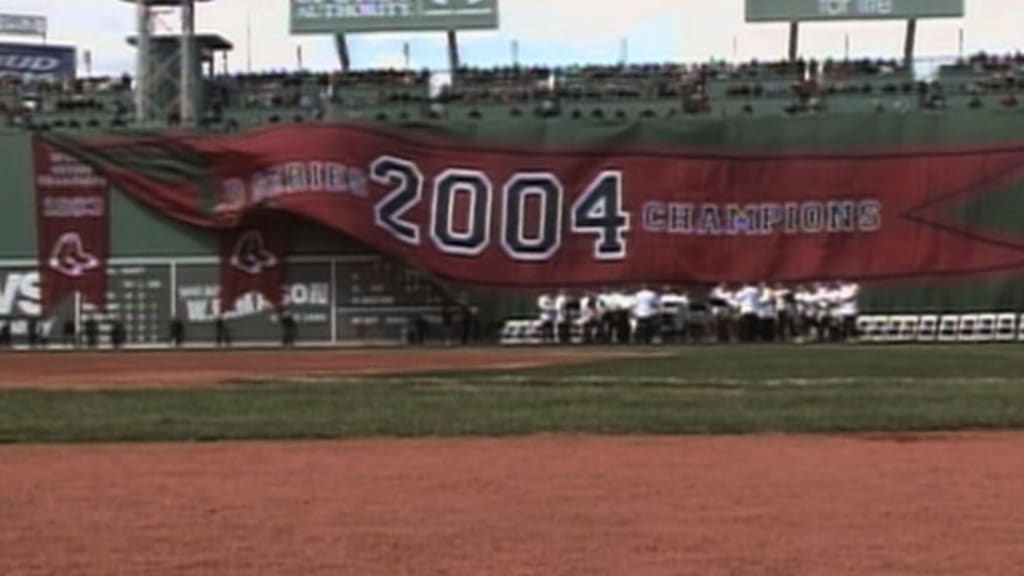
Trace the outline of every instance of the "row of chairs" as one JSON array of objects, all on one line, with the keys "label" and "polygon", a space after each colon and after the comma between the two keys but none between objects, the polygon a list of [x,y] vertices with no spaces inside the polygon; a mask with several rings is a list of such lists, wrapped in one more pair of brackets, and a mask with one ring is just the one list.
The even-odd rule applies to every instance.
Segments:
[{"label": "row of chairs", "polygon": [[500,333],[500,343],[503,345],[538,345],[542,343],[541,324],[538,320],[530,319],[513,319],[505,322]]},{"label": "row of chairs", "polygon": [[[857,321],[859,341],[866,343],[953,343],[1024,342],[1024,314],[1012,313],[986,313],[982,314],[942,315],[872,315],[860,316]],[[534,345],[542,343],[540,322],[534,319],[508,320],[502,328],[501,343],[507,345]],[[578,328],[574,326],[571,335],[573,343],[583,340]]]},{"label": "row of chairs", "polygon": [[918,342],[922,343],[937,342],[950,343],[963,342],[967,343],[1024,341],[1024,314],[1010,313],[988,313],[984,314],[860,316],[857,321],[858,330],[860,341],[871,343],[899,343]]}]

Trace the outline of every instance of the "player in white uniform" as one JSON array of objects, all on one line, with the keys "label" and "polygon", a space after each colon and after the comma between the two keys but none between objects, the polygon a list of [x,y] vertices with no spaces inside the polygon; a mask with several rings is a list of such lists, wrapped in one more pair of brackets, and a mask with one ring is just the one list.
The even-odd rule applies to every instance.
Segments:
[{"label": "player in white uniform", "polygon": [[746,284],[735,295],[735,300],[739,309],[740,321],[740,342],[749,343],[755,340],[759,323],[758,308],[761,297],[761,292],[759,288],[751,284]]},{"label": "player in white uniform", "polygon": [[833,341],[837,339],[835,308],[837,301],[837,293],[834,287],[833,283],[820,283],[817,288],[814,295],[814,299],[818,309],[819,341]]},{"label": "player in white uniform", "polygon": [[811,338],[812,331],[816,329],[817,323],[816,316],[817,306],[814,299],[814,292],[811,286],[806,285],[802,285],[797,288],[794,297],[799,322],[798,331],[800,342],[804,342]]},{"label": "player in white uniform", "polygon": [[683,341],[686,337],[689,320],[690,304],[688,293],[684,290],[674,290],[670,287],[666,287],[661,295],[660,301],[661,309],[663,341],[668,342]]},{"label": "player in white uniform", "polygon": [[736,308],[736,302],[734,293],[727,284],[721,283],[710,291],[708,298],[708,304],[714,319],[717,342],[723,344],[728,343],[732,340],[733,326],[733,313]]},{"label": "player in white uniform", "polygon": [[563,344],[571,344],[571,330],[569,314],[569,296],[564,290],[559,292],[554,301],[555,311],[555,334],[557,342]]},{"label": "player in white uniform", "polygon": [[586,292],[580,300],[580,311],[579,316],[576,322],[582,334],[583,344],[591,344],[595,342],[600,330],[601,316],[599,308],[599,298],[594,292]]},{"label": "player in white uniform", "polygon": [[539,312],[540,330],[542,342],[546,344],[553,343],[555,339],[555,332],[557,320],[557,310],[554,298],[547,294],[542,294],[538,299],[537,303]]},{"label": "player in white uniform", "polygon": [[633,299],[632,315],[636,322],[635,341],[640,344],[648,344],[652,342],[655,331],[656,323],[660,315],[660,303],[658,294],[648,288],[644,287],[636,293]]},{"label": "player in white uniform", "polygon": [[835,306],[834,311],[839,338],[845,341],[850,341],[857,337],[857,329],[856,325],[859,312],[858,300],[860,291],[859,285],[855,283],[846,283],[837,285],[835,292]]},{"label": "player in white uniform", "polygon": [[765,342],[772,342],[775,336],[776,314],[776,305],[774,293],[767,283],[762,282],[758,287],[758,294],[756,303],[758,322],[758,340]]},{"label": "player in white uniform", "polygon": [[781,283],[777,283],[772,291],[775,300],[776,316],[776,340],[779,342],[789,342],[796,336],[795,323],[795,303],[794,294],[791,290]]},{"label": "player in white uniform", "polygon": [[614,291],[610,289],[604,289],[598,296],[598,309],[600,316],[600,336],[602,343],[608,344],[613,343],[616,329],[615,326],[616,314],[618,307],[618,300]]},{"label": "player in white uniform", "polygon": [[634,300],[632,296],[624,291],[619,290],[614,293],[613,297],[616,304],[614,315],[614,320],[617,344],[630,344],[632,333],[632,310],[634,306]]}]

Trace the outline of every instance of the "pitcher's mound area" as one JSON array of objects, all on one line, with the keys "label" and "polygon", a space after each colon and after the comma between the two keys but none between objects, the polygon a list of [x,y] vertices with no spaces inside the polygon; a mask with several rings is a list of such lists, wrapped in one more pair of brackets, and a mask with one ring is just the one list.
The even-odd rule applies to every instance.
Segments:
[{"label": "pitcher's mound area", "polygon": [[0,573],[6,576],[213,575],[393,576],[400,575],[631,575],[1007,576],[1024,570],[1024,436],[1009,434],[907,437],[823,438],[777,437],[652,439],[560,438],[181,445],[51,446],[0,446]]}]

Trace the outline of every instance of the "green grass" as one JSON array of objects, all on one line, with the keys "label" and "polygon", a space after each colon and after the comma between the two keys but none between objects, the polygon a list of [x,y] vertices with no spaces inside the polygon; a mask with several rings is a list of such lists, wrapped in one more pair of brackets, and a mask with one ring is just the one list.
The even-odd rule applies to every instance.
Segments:
[{"label": "green grass", "polygon": [[438,373],[414,376],[322,379],[299,382],[251,382],[218,389],[84,392],[0,391],[0,442],[78,442],[453,436],[498,436],[546,433],[647,434],[889,432],[1024,428],[1024,346],[865,348],[861,347],[770,347],[661,349],[667,356],[500,373]]}]

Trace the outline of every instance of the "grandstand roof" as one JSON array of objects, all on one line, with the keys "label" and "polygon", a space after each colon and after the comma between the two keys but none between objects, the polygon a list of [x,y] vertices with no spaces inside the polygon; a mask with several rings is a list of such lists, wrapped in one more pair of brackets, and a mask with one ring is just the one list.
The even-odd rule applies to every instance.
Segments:
[{"label": "grandstand roof", "polygon": [[[142,2],[150,6],[157,6],[176,7],[182,5],[182,0],[120,0],[124,2],[135,4]],[[212,0],[194,0],[197,3],[214,1]]]},{"label": "grandstand roof", "polygon": [[[205,34],[197,34],[195,38],[197,46],[200,50],[208,52],[225,51],[229,51],[233,50],[234,46],[228,39],[218,34],[210,33]],[[181,35],[177,34],[166,34],[164,35],[155,35],[150,37],[150,41],[156,43],[180,43],[181,39]],[[133,35],[127,38],[128,45],[136,46],[137,42],[137,37]]]}]

